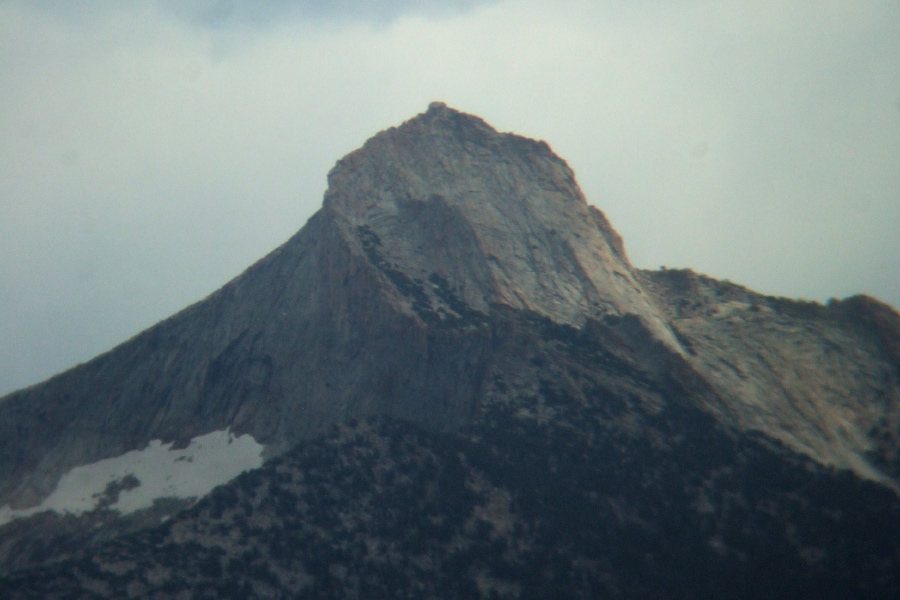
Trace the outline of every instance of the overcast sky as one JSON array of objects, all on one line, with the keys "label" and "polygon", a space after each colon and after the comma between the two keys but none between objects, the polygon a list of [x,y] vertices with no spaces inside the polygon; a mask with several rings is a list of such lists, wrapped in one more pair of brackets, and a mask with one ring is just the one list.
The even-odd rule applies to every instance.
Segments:
[{"label": "overcast sky", "polygon": [[215,290],[294,233],[320,205],[328,171],[335,161],[378,131],[416,115],[433,99],[481,116],[499,129],[543,139],[574,168],[589,201],[604,210],[623,237],[636,267],[687,267],[771,294],[819,300],[865,292],[900,307],[900,2],[857,0],[722,0],[298,1],[143,0],[109,1],[0,0],[0,394],[33,383],[92,357]]}]

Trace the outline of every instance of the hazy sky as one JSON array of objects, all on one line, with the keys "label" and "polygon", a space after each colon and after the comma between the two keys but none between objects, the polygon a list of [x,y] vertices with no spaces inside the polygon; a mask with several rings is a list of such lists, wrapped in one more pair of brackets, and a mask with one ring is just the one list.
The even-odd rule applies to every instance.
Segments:
[{"label": "hazy sky", "polygon": [[327,172],[335,161],[378,131],[414,116],[435,99],[481,116],[499,129],[546,140],[573,167],[590,202],[603,209],[622,235],[633,263],[640,267],[686,267],[772,294],[820,300],[863,292],[900,305],[900,2],[857,0],[700,0],[320,1],[108,1],[0,0],[0,395],[88,359],[210,293],[286,239],[320,206]]}]

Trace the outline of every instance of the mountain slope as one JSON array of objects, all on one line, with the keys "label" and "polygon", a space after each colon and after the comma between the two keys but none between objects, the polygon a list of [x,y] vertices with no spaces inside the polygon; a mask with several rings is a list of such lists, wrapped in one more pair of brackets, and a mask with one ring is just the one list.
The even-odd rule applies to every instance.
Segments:
[{"label": "mountain slope", "polygon": [[722,426],[694,403],[699,390],[677,379],[660,380],[646,371],[624,345],[613,342],[606,331],[583,332],[536,317],[511,313],[492,317],[491,383],[473,423],[452,433],[437,433],[394,419],[357,420],[336,428],[317,441],[307,442],[217,490],[194,507],[162,525],[93,549],[81,558],[11,576],[0,587],[11,598],[63,598],[77,590],[85,598],[397,598],[645,598],[649,597],[892,598],[899,592],[900,506],[893,491],[844,472],[842,476],[784,448]]},{"label": "mountain slope", "polygon": [[[42,384],[7,396],[0,404],[0,500],[16,508],[32,505],[50,493],[59,477],[73,467],[140,449],[156,439],[182,442],[230,426],[237,434],[248,433],[276,453],[350,414],[386,411],[445,428],[464,420],[479,382],[467,362],[478,363],[470,348],[455,356],[442,355],[452,345],[428,341],[435,324],[446,331],[476,322],[496,304],[537,311],[564,323],[582,324],[588,316],[636,314],[654,336],[676,350],[677,345],[655,308],[642,296],[616,236],[600,212],[586,204],[569,169],[545,144],[495,131],[478,119],[434,103],[425,114],[374,137],[364,148],[339,162],[332,172],[324,206],[296,236],[215,294],[104,355]],[[421,373],[420,381],[384,373]],[[423,410],[422,397],[435,397]]]},{"label": "mountain slope", "polygon": [[646,272],[642,281],[688,348],[689,361],[718,392],[723,402],[711,407],[725,420],[746,429],[760,431],[825,464],[853,470],[860,475],[897,488],[900,462],[897,452],[900,447],[900,318],[892,308],[864,295],[830,303],[828,307],[814,303],[766,297],[736,285],[699,276],[690,271]]},{"label": "mountain slope", "polygon": [[[84,365],[0,400],[0,572],[21,597],[63,597],[90,589],[100,598],[162,594],[167,581],[196,579],[195,597],[216,578],[154,563],[159,547],[200,556],[222,535],[238,546],[275,544],[231,519],[211,527],[207,501],[226,495],[262,494],[246,518],[266,523],[271,536],[288,505],[304,514],[293,484],[309,476],[303,453],[322,451],[339,438],[353,457],[372,445],[401,444],[411,430],[423,448],[444,448],[433,468],[455,472],[453,492],[429,494],[395,473],[386,497],[431,498],[437,507],[409,502],[407,521],[450,518],[454,511],[469,511],[450,538],[467,548],[486,532],[470,515],[499,510],[482,496],[509,503],[524,537],[505,533],[507,545],[534,533],[531,552],[471,569],[480,594],[548,594],[557,583],[572,594],[646,597],[676,586],[686,598],[738,585],[725,574],[737,565],[762,586],[743,585],[766,595],[795,579],[798,593],[890,594],[897,589],[898,478],[900,466],[900,315],[863,296],[825,306],[772,298],[686,271],[639,271],[629,264],[622,241],[599,210],[587,204],[570,169],[545,143],[497,132],[480,119],[435,102],[421,115],[373,137],[332,169],[323,207],[294,237],[214,294]],[[385,488],[366,461],[328,456],[307,505],[333,504],[348,519],[373,519],[357,497]],[[331,598],[320,577],[264,583],[268,576],[234,570],[233,584],[261,596],[299,592]],[[327,523],[282,533],[302,549],[289,572],[309,572],[308,560],[336,549]],[[412,593],[423,580],[456,581],[445,544],[419,560],[419,580],[408,571],[388,589]],[[358,538],[328,568],[358,570],[365,544],[396,544],[404,532]],[[684,551],[704,565],[700,582],[687,581]],[[526,581],[542,560],[568,568]],[[229,484],[230,477],[265,460],[275,461]],[[260,561],[227,555],[240,571]],[[185,513],[179,513],[218,484],[225,486]],[[192,460],[204,474],[202,487],[186,468]],[[429,593],[462,597],[462,590],[434,587]],[[210,573],[231,569],[218,553]],[[354,418],[362,426],[323,435]],[[328,496],[349,479],[362,486]],[[120,552],[135,554],[125,568]],[[762,576],[780,564],[784,573]],[[453,505],[461,493],[468,508]]]}]

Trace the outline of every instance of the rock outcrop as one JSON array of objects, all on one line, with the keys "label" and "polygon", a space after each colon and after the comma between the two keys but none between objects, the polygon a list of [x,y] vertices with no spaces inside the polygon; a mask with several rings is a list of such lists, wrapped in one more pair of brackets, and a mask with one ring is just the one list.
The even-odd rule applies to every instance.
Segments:
[{"label": "rock outcrop", "polygon": [[871,298],[860,296],[823,304],[767,297],[728,282],[721,282],[683,270],[647,271],[641,280],[687,348],[688,361],[718,393],[716,404],[710,407],[723,420],[745,430],[759,431],[826,465],[852,470],[859,475],[898,489],[900,478],[900,356],[896,346],[900,336],[900,321],[894,309]]},{"label": "rock outcrop", "polygon": [[426,306],[438,321],[462,317],[454,307],[454,300],[465,311],[488,313],[493,304],[537,312],[558,322],[581,327],[589,317],[637,315],[652,334],[675,351],[679,347],[663,319],[638,285],[620,240],[599,210],[587,204],[570,168],[545,143],[495,131],[481,120],[455,111],[435,102],[424,115],[372,138],[363,147],[341,160],[330,174],[324,210],[333,212],[350,237],[355,232],[361,248],[389,277],[417,283],[402,301],[427,320]]}]

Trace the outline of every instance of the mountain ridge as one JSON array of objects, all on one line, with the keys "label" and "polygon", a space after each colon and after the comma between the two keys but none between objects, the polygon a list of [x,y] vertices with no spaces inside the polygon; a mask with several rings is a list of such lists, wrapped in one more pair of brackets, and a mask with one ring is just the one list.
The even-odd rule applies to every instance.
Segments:
[{"label": "mountain ridge", "polygon": [[[518,449],[546,442],[551,450],[612,460],[609,476],[632,486],[628,502],[647,503],[629,469],[645,469],[650,482],[669,477],[689,507],[671,507],[711,526],[700,481],[741,481],[722,475],[765,464],[797,482],[813,471],[825,481],[859,478],[893,495],[895,502],[878,500],[889,528],[895,524],[900,457],[900,317],[892,308],[868,297],[855,297],[826,306],[769,297],[685,270],[644,271],[630,265],[622,240],[600,210],[588,204],[570,168],[546,143],[496,131],[481,119],[433,102],[426,112],[376,135],[332,168],[322,208],[293,237],[216,292],[83,365],[0,399],[0,504],[10,521],[0,524],[0,564],[22,572],[76,556],[79,549],[152,527],[161,518],[175,518],[188,504],[161,492],[152,508],[127,517],[114,510],[118,494],[149,490],[146,483],[125,477],[97,483],[86,495],[95,508],[73,514],[31,516],[72,471],[169,444],[172,451],[196,446],[205,435],[246,436],[268,461],[316,440],[349,420],[394,419],[439,436],[476,436],[509,467]],[[585,496],[578,510],[597,509],[597,527],[619,527],[623,501],[612,514]],[[724,455],[710,463],[697,450],[706,431],[721,442]],[[675,456],[689,446],[682,472],[652,462]],[[763,519],[764,506],[738,502],[745,519]],[[618,441],[653,461],[643,464],[614,451]],[[500,423],[530,433],[503,445]],[[846,537],[854,532],[822,512],[821,522]],[[762,549],[762,542],[740,533],[734,547]],[[573,448],[554,441],[567,430],[576,435]],[[863,515],[867,509],[848,500],[843,510]],[[881,566],[897,561],[880,546]],[[662,519],[666,513],[647,504],[647,514]],[[712,534],[708,541],[721,550],[729,545]],[[768,484],[754,483],[748,494],[758,494]],[[743,494],[714,486],[717,494]],[[551,455],[547,468],[561,468]]]}]

